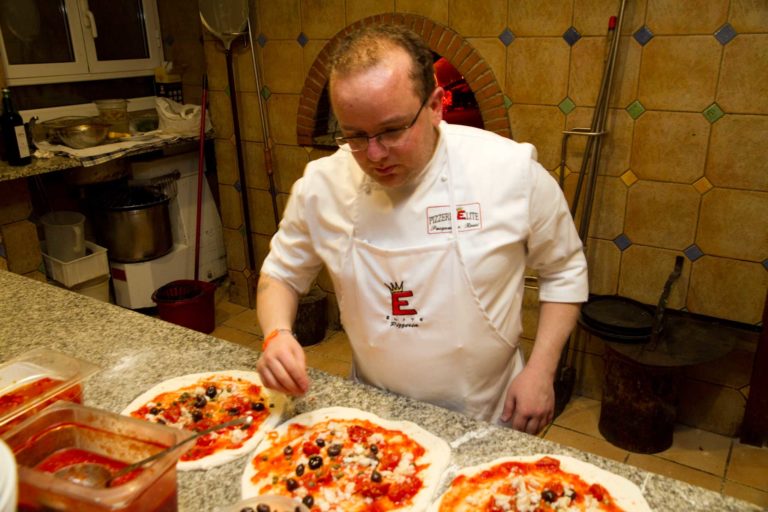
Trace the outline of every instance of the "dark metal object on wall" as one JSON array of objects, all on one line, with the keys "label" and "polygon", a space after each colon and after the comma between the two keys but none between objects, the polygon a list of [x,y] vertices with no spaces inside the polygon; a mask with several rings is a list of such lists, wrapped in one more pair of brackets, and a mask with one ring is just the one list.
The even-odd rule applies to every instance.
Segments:
[{"label": "dark metal object on wall", "polygon": [[765,446],[768,442],[768,295],[767,293],[762,320],[762,328],[756,350],[750,384],[750,390],[742,426],[741,442],[757,446]]}]

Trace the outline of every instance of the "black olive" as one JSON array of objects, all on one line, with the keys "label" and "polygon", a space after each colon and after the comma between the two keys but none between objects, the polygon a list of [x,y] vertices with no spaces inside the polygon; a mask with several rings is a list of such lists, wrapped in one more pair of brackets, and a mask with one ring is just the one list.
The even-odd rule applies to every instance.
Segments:
[{"label": "black olive", "polygon": [[197,395],[193,404],[193,405],[198,408],[204,408],[207,403],[207,402],[206,398],[202,395]]},{"label": "black olive", "polygon": [[318,447],[324,447],[326,443],[325,442],[322,438],[318,438],[315,442]]},{"label": "black olive", "polygon": [[371,478],[372,481],[377,483],[381,482],[382,478],[382,475],[378,472],[374,470],[372,473]]},{"label": "black olive", "polygon": [[203,414],[199,410],[196,410],[192,411],[191,415],[194,422],[197,422],[203,419]]},{"label": "black olive", "polygon": [[542,497],[546,502],[551,503],[555,501],[558,498],[555,492],[551,490],[547,489],[542,492]]},{"label": "black olive", "polygon": [[369,448],[370,448],[371,453],[376,454],[379,450],[376,444],[371,444]]},{"label": "black olive", "polygon": [[314,503],[314,499],[311,495],[307,495],[302,499],[302,503],[309,508],[313,508],[312,507]]},{"label": "black olive", "polygon": [[294,512],[302,512],[300,507],[298,506],[296,506],[294,510]]},{"label": "black olive", "polygon": [[322,457],[317,455],[312,455],[309,459],[308,465],[310,469],[314,470],[319,468],[323,465],[323,461]]},{"label": "black olive", "polygon": [[334,457],[340,454],[341,452],[342,446],[339,444],[333,444],[328,448],[327,452],[329,456]]},{"label": "black olive", "polygon": [[254,509],[251,507],[245,507],[241,509],[240,512],[254,512]]},{"label": "black olive", "polygon": [[289,456],[293,454],[293,447],[289,445],[285,447],[283,451],[284,455]]},{"label": "black olive", "polygon": [[156,415],[160,413],[163,410],[157,407],[152,407],[149,412],[151,413],[149,414]]},{"label": "black olive", "polygon": [[217,394],[218,391],[214,385],[209,385],[204,393],[210,398],[214,398]]},{"label": "black olive", "polygon": [[233,407],[227,410],[227,411],[230,415],[234,416],[239,414],[240,413],[240,409],[236,407]]},{"label": "black olive", "polygon": [[299,483],[294,479],[289,477],[286,481],[286,487],[288,491],[292,491],[299,487]]},{"label": "black olive", "polygon": [[301,477],[304,474],[305,468],[304,464],[298,464],[295,471],[297,476]]},{"label": "black olive", "polygon": [[271,512],[271,507],[270,509],[269,505],[261,503],[263,504],[257,504],[256,512]]},{"label": "black olive", "polygon": [[166,423],[166,421],[161,418],[159,418],[158,420],[157,418],[157,423],[160,424],[165,425]]},{"label": "black olive", "polygon": [[265,407],[263,402],[254,402],[256,403],[252,403],[251,406],[252,410],[257,411],[262,411],[266,408]]}]

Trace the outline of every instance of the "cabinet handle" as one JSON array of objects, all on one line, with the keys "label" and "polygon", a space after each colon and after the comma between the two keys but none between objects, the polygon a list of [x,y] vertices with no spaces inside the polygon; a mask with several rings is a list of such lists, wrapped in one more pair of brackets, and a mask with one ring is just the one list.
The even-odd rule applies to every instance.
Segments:
[{"label": "cabinet handle", "polygon": [[98,33],[96,21],[94,16],[92,12],[89,7],[88,0],[81,0],[80,3],[81,11],[85,14],[84,25],[90,30],[92,38],[96,39],[98,37]]}]

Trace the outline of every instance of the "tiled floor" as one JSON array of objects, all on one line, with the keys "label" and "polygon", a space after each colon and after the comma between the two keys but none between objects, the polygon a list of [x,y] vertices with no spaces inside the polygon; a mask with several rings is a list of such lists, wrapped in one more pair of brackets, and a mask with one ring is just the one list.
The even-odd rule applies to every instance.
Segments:
[{"label": "tiled floor", "polygon": [[[602,437],[597,427],[600,409],[600,401],[583,397],[575,396],[563,412],[541,435],[546,439],[619,461],[768,507],[768,448],[758,448],[742,444],[736,439],[689,427],[678,425],[675,432],[673,446],[664,452],[652,455],[631,453],[611,444]],[[224,301],[217,304],[216,315],[217,327],[212,336],[260,350],[262,337],[254,310]],[[347,378],[351,363],[351,351],[344,332],[330,332],[322,342],[305,348],[308,366]]]}]

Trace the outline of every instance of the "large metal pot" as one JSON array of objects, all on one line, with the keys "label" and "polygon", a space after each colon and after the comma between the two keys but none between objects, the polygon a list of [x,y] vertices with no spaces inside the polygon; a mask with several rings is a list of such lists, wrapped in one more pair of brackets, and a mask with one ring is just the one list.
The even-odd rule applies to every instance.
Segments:
[{"label": "large metal pot", "polygon": [[100,233],[100,241],[107,247],[109,259],[120,262],[131,263],[151,260],[167,254],[173,248],[173,239],[170,220],[169,207],[170,199],[164,194],[145,188],[130,187],[119,192],[103,201],[101,218],[97,222],[97,229]]}]

